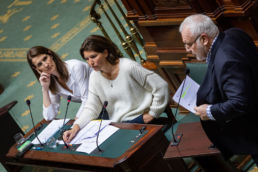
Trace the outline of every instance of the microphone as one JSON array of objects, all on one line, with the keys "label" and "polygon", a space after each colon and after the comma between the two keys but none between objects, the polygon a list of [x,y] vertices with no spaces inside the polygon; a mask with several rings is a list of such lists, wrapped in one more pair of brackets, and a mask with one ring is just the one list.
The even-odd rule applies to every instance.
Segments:
[{"label": "microphone", "polygon": [[[173,142],[172,140],[171,146],[177,146],[180,142],[181,138],[183,134],[179,133],[181,134],[176,134],[176,135],[174,134],[173,123],[172,124],[172,136]],[[176,109],[175,116],[175,120],[176,118],[176,117],[179,106],[182,94],[184,89],[185,81],[187,79],[184,79],[182,87],[179,98],[178,103]],[[185,73],[187,75],[190,73],[190,69],[188,68],[186,68]]]},{"label": "microphone", "polygon": [[62,139],[66,148],[70,148],[69,147],[65,142],[66,141],[64,141],[62,136],[64,131],[65,131],[64,128],[67,114],[69,105],[71,101],[71,97],[72,98],[70,94],[67,98],[67,103],[66,110],[63,123],[61,130],[61,133],[60,131]]},{"label": "microphone", "polygon": [[66,118],[69,105],[71,101],[71,97],[72,98],[70,94],[67,98],[67,103],[66,110],[65,114],[62,128],[64,127]]},{"label": "microphone", "polygon": [[105,111],[108,104],[108,101],[104,101],[104,102],[101,113],[100,118],[100,123],[99,128],[97,133],[96,142],[97,148],[99,152],[103,152],[103,150],[99,147],[98,140],[101,127],[102,121],[102,117]]},{"label": "microphone", "polygon": [[32,122],[34,130],[35,135],[41,146],[43,146],[43,145],[39,138],[38,137],[35,127],[34,120],[32,114],[30,105],[31,103],[29,99],[27,99],[26,102],[27,106],[28,104],[29,109]]}]

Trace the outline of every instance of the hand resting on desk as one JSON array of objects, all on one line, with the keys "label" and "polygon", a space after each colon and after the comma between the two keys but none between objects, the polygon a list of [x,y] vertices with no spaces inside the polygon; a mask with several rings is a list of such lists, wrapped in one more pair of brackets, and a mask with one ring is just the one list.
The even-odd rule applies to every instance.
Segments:
[{"label": "hand resting on desk", "polygon": [[145,124],[146,122],[146,124],[150,122],[154,119],[154,117],[147,113],[144,113],[143,116],[143,120]]},{"label": "hand resting on desk", "polygon": [[67,143],[71,142],[71,141],[76,135],[79,131],[80,129],[79,125],[75,124],[71,130],[68,130],[64,132],[63,136],[63,140]]}]

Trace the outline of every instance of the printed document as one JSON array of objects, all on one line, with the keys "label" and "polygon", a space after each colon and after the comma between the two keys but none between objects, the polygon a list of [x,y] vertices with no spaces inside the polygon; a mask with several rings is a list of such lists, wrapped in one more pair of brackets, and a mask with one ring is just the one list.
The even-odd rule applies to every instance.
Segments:
[{"label": "printed document", "polygon": [[[95,137],[96,140],[97,133],[99,129],[100,124],[100,120],[93,120],[86,125],[86,126],[81,129],[80,130],[77,134],[72,140],[70,143],[71,144],[79,144],[83,142],[83,140],[93,138]],[[102,120],[101,128],[100,131],[102,130],[111,123],[111,120]]]},{"label": "printed document", "polygon": [[[197,92],[199,88],[199,84],[197,83],[193,80],[187,75],[185,79],[181,84],[177,91],[176,92],[173,97],[173,100],[178,103],[180,96],[181,95],[180,103],[179,104],[185,108],[186,109],[193,113],[195,113],[194,107],[196,107]],[[184,88],[183,88],[183,84],[184,84]],[[183,89],[183,91],[182,92],[182,87]]]},{"label": "printed document", "polygon": [[[50,122],[47,126],[38,136],[39,139],[41,143],[46,143],[49,138],[51,137],[59,130],[63,127],[64,119],[57,119],[59,120],[54,120]],[[37,139],[36,137],[32,142],[34,144],[40,144],[38,140]],[[71,119],[66,119],[65,121],[65,125],[69,120]]]},{"label": "printed document", "polygon": [[[97,137],[92,137],[90,138],[89,138],[82,140],[82,144],[75,150],[79,152],[84,152],[89,154],[97,148],[97,146],[96,141]],[[111,125],[108,125],[102,129],[99,134],[98,143],[98,145],[100,145],[113,134],[120,129]]]}]

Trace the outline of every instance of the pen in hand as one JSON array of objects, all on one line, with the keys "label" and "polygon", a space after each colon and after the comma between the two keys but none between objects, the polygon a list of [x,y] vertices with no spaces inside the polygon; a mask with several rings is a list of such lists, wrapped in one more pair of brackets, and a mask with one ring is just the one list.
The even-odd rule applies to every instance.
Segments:
[{"label": "pen in hand", "polygon": [[66,148],[68,149],[69,148],[68,144],[64,141],[63,136],[62,139]]}]

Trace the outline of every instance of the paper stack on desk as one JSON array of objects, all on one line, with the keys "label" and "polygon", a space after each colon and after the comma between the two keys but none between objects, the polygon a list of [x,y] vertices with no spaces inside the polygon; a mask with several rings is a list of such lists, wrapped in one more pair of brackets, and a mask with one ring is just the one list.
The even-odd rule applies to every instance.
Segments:
[{"label": "paper stack on desk", "polygon": [[[60,119],[58,120],[54,120],[50,122],[47,126],[38,136],[39,139],[43,144],[47,142],[47,140],[51,137],[59,130],[63,127],[63,125],[64,119]],[[40,144],[37,138],[36,138],[31,142],[34,144]],[[65,121],[65,125],[69,120],[71,119],[66,119]]]},{"label": "paper stack on desk", "polygon": [[[76,151],[88,153],[90,153],[97,148],[96,142],[97,136],[97,132],[98,134],[100,124],[100,120],[93,120],[83,128],[82,128],[76,136],[71,142],[71,144],[81,144],[77,149]],[[99,145],[102,143],[119,129],[119,128],[109,125],[112,122],[109,120],[102,120],[102,122],[98,140]]]}]

